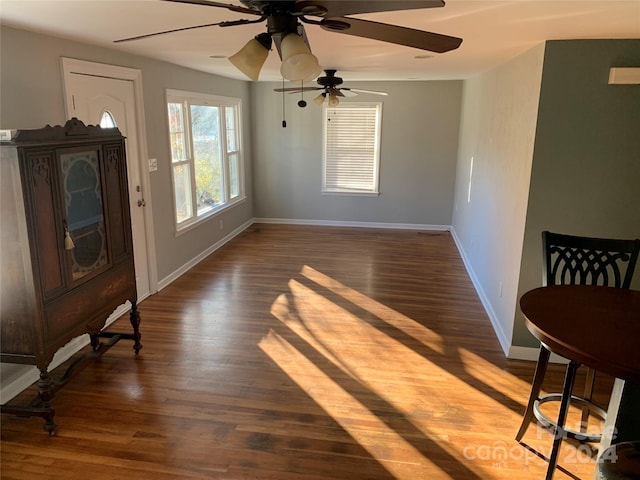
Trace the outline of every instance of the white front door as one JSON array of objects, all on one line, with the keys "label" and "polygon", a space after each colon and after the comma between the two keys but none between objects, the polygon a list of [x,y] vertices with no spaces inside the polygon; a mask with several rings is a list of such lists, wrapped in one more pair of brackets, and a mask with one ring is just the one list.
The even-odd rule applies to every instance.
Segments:
[{"label": "white front door", "polygon": [[145,192],[142,169],[146,167],[146,162],[141,163],[138,133],[134,84],[132,80],[84,74],[71,70],[65,72],[65,88],[68,118],[76,117],[86,124],[99,125],[104,120],[112,120],[126,139],[127,168],[130,200],[132,231],[137,292],[139,301],[148,296],[156,287],[151,280],[149,263],[154,261],[149,254],[149,244],[146,225],[146,213],[149,197]]}]

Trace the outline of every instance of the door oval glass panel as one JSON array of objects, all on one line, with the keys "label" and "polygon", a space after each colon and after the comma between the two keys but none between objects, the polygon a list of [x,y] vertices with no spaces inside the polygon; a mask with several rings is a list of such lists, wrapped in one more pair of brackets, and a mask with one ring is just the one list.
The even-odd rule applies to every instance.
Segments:
[{"label": "door oval glass panel", "polygon": [[83,277],[100,267],[107,264],[107,256],[104,219],[98,153],[95,149],[68,153],[60,154],[67,222],[67,229],[73,245],[69,245],[72,265],[72,277],[74,281]]}]

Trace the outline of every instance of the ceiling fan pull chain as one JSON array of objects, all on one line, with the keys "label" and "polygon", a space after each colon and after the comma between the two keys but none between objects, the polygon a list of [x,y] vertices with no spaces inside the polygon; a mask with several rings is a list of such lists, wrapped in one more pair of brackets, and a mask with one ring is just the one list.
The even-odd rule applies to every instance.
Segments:
[{"label": "ceiling fan pull chain", "polygon": [[301,96],[301,100],[298,101],[298,105],[301,109],[302,108],[306,107],[307,103],[304,99],[304,80],[301,80],[301,85],[300,90]]},{"label": "ceiling fan pull chain", "polygon": [[[285,128],[287,127],[285,116],[285,94],[283,90],[282,95],[282,116],[283,118],[282,123],[282,127]],[[282,79],[283,89],[284,87],[284,76]]]}]

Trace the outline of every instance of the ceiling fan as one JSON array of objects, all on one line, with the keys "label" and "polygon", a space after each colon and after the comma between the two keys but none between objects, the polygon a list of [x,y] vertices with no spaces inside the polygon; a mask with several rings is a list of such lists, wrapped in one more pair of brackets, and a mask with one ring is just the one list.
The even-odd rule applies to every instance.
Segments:
[{"label": "ceiling fan", "polygon": [[389,95],[385,92],[344,87],[339,87],[343,82],[342,78],[336,76],[336,69],[325,69],[325,75],[317,78],[318,87],[306,87],[302,86],[298,87],[280,88],[273,89],[277,92],[283,92],[296,93],[323,90],[314,100],[315,104],[322,105],[326,99],[331,107],[339,104],[339,97],[345,97],[355,96],[360,93],[379,95]]},{"label": "ceiling fan", "polygon": [[443,53],[458,48],[462,42],[460,38],[394,25],[348,17],[347,15],[441,7],[446,3],[442,0],[240,0],[243,6],[207,0],[162,0],[171,2],[214,7],[252,16],[254,18],[224,21],[180,28],[116,40],[116,43],[142,39],[157,35],[212,26],[227,27],[266,22],[267,31],[254,37],[237,53],[228,59],[251,79],[256,80],[274,41],[282,62],[281,71],[283,78],[293,81],[311,80],[321,74],[322,70],[316,57],[311,53],[303,24],[317,25],[328,31],[372,39],[439,53]]}]

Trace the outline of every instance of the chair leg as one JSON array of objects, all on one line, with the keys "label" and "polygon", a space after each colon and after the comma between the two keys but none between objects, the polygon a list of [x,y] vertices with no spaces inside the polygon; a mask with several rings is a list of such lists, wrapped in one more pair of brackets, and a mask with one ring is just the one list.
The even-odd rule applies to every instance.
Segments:
[{"label": "chair leg", "polygon": [[528,404],[524,413],[522,422],[516,437],[516,441],[520,441],[524,435],[534,415],[534,402],[538,399],[547,368],[550,355],[550,351],[541,344],[539,356],[533,380]]},{"label": "chair leg", "polygon": [[558,416],[557,425],[554,429],[554,439],[549,461],[546,477],[546,480],[551,480],[555,470],[558,456],[562,440],[565,434],[564,427],[567,415],[569,409],[571,396],[577,368],[581,365],[571,360],[567,367],[564,383],[561,403]]},{"label": "chair leg", "polygon": [[[591,368],[587,368],[584,393],[583,398],[590,402],[592,399],[592,395],[595,381],[595,377],[596,371]],[[582,409],[580,432],[587,432],[588,421],[590,409],[587,405],[584,405]]]}]

